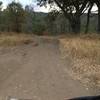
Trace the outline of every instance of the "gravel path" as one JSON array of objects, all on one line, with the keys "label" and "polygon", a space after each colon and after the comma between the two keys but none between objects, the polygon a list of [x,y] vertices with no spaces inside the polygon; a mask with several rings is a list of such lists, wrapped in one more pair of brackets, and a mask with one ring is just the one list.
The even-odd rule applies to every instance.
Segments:
[{"label": "gravel path", "polygon": [[80,83],[72,79],[67,73],[66,68],[68,66],[69,68],[69,65],[70,64],[66,65],[61,57],[58,45],[58,43],[56,40],[48,41],[50,40],[40,39],[39,43],[36,47],[32,44],[17,47],[9,48],[1,48],[0,51],[0,98],[4,99],[5,98],[9,96],[13,97],[37,100],[63,100],[66,98],[70,98],[79,96],[83,96],[90,95],[90,92],[83,87]]}]

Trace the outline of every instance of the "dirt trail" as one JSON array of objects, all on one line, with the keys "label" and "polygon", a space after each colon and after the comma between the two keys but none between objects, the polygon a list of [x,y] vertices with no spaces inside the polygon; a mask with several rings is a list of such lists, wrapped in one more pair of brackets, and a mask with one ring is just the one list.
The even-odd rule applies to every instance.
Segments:
[{"label": "dirt trail", "polygon": [[64,100],[64,98],[67,98],[79,96],[83,96],[90,95],[90,92],[83,87],[79,82],[75,81],[67,74],[66,70],[65,70],[68,65],[65,65],[64,61],[61,58],[61,56],[59,50],[57,41],[51,41],[43,39],[40,39],[39,44],[38,46],[33,46],[33,44],[26,45],[13,48],[9,48],[3,49],[0,50],[0,98],[4,98],[8,96],[10,96],[20,98],[27,98],[35,100]]}]

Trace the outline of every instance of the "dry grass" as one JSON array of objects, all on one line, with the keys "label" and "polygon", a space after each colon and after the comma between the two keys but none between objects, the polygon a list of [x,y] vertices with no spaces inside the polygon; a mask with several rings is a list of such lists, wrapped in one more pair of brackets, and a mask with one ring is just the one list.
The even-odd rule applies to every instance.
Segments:
[{"label": "dry grass", "polygon": [[73,65],[71,69],[71,75],[73,75],[75,79],[77,79],[84,83],[85,83],[85,85],[93,86],[97,86],[100,87],[100,35],[82,35],[80,36],[70,36],[60,39],[60,42],[62,46],[61,45],[61,50],[64,54],[65,57],[70,56],[72,60],[73,64]]},{"label": "dry grass", "polygon": [[6,33],[2,33],[1,35],[0,33],[0,46],[14,46],[23,44],[27,44],[33,41],[33,37],[30,35],[25,34],[21,33],[23,34],[9,33],[11,34]]}]

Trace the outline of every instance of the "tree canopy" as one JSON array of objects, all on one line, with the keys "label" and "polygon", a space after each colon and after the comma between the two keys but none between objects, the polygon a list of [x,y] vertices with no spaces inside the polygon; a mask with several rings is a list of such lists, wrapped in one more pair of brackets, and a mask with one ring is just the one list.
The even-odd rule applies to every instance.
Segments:
[{"label": "tree canopy", "polygon": [[0,0],[0,12],[2,8],[2,2]]},{"label": "tree canopy", "polygon": [[[50,10],[52,10],[52,12],[48,13],[35,12],[34,10],[34,6],[32,5],[26,5],[25,8],[19,3],[13,2],[9,3],[7,7],[8,8],[2,9],[2,3],[1,1],[0,8],[1,6],[0,17],[0,31],[15,32],[19,32],[34,33],[39,34],[39,35],[43,33],[43,34],[47,34],[49,32],[50,34],[69,33],[73,32],[74,33],[79,33],[85,31],[85,27],[86,29],[86,33],[88,30],[88,26],[90,29],[89,31],[93,30],[97,31],[96,29],[100,30],[100,1],[98,0],[37,0],[39,5],[42,6],[46,6],[50,5],[53,8],[53,7],[55,8]],[[97,5],[98,9],[98,14],[95,14],[91,13],[91,10],[94,5]],[[89,25],[89,21],[91,24],[92,21],[93,25],[90,24],[90,27]],[[94,26],[98,25],[98,28]],[[85,13],[85,11],[87,12],[89,13]],[[93,17],[91,17],[92,16],[90,15],[95,16]],[[86,22],[86,18],[87,16],[87,20]],[[92,18],[90,20],[90,17]],[[56,8],[57,6],[57,10]],[[59,10],[58,8],[59,6]],[[97,20],[98,18],[98,22]]]},{"label": "tree canopy", "polygon": [[88,5],[88,0],[36,0],[40,3],[37,3],[41,6],[49,4],[51,5],[51,7],[56,4],[61,10],[64,14],[65,16],[69,21],[70,25],[72,29],[72,32],[77,33],[81,32],[80,31],[80,23],[81,25],[80,17],[85,11]]},{"label": "tree canopy", "polygon": [[12,3],[7,6],[7,10],[10,23],[11,23],[11,28],[14,30],[12,31],[21,32],[21,25],[24,21],[24,11],[21,4],[19,3],[12,2]]},{"label": "tree canopy", "polygon": [[64,14],[65,16],[69,21],[70,25],[72,29],[72,32],[77,33],[81,32],[80,31],[80,25],[81,23],[80,18],[83,13],[85,13],[86,10],[87,12],[87,19],[86,30],[85,32],[89,31],[88,30],[88,28],[90,20],[90,16],[91,10],[95,3],[97,5],[98,9],[98,30],[100,33],[100,0],[37,0],[39,5],[41,6],[49,4],[52,8],[55,3],[57,7],[58,6]]}]

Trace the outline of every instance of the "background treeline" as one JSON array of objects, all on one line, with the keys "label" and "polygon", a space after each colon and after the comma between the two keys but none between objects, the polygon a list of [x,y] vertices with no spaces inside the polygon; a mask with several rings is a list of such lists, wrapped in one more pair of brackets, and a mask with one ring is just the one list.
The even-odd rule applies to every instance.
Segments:
[{"label": "background treeline", "polygon": [[[19,3],[11,2],[13,3],[8,4],[7,8],[3,10],[2,9],[2,3],[0,3],[0,32],[15,32],[22,33],[20,32],[29,33],[34,33],[40,35],[49,35],[47,34],[55,35],[65,33],[70,33],[71,31],[71,29],[68,21],[64,16],[63,14],[60,14],[56,16],[53,15],[52,17],[52,13],[46,13],[38,12],[34,12],[34,7],[30,5],[27,5],[24,9],[23,6]],[[91,14],[91,20],[89,28],[89,32],[96,32],[97,30],[96,25],[97,27],[97,15],[95,14]],[[87,19],[87,15],[85,14],[84,13],[81,17],[81,32],[84,32],[85,30]]]},{"label": "background treeline", "polygon": [[8,4],[7,8],[3,10],[0,11],[0,31],[3,32],[18,32],[18,33],[22,32],[31,33],[40,31],[38,30],[37,31],[38,27],[42,27],[41,28],[38,28],[40,29],[43,27],[41,26],[45,24],[44,23],[43,19],[45,16],[45,14],[39,13],[35,13],[33,7],[27,5],[24,9],[20,3],[11,2],[13,3],[9,4]]}]

